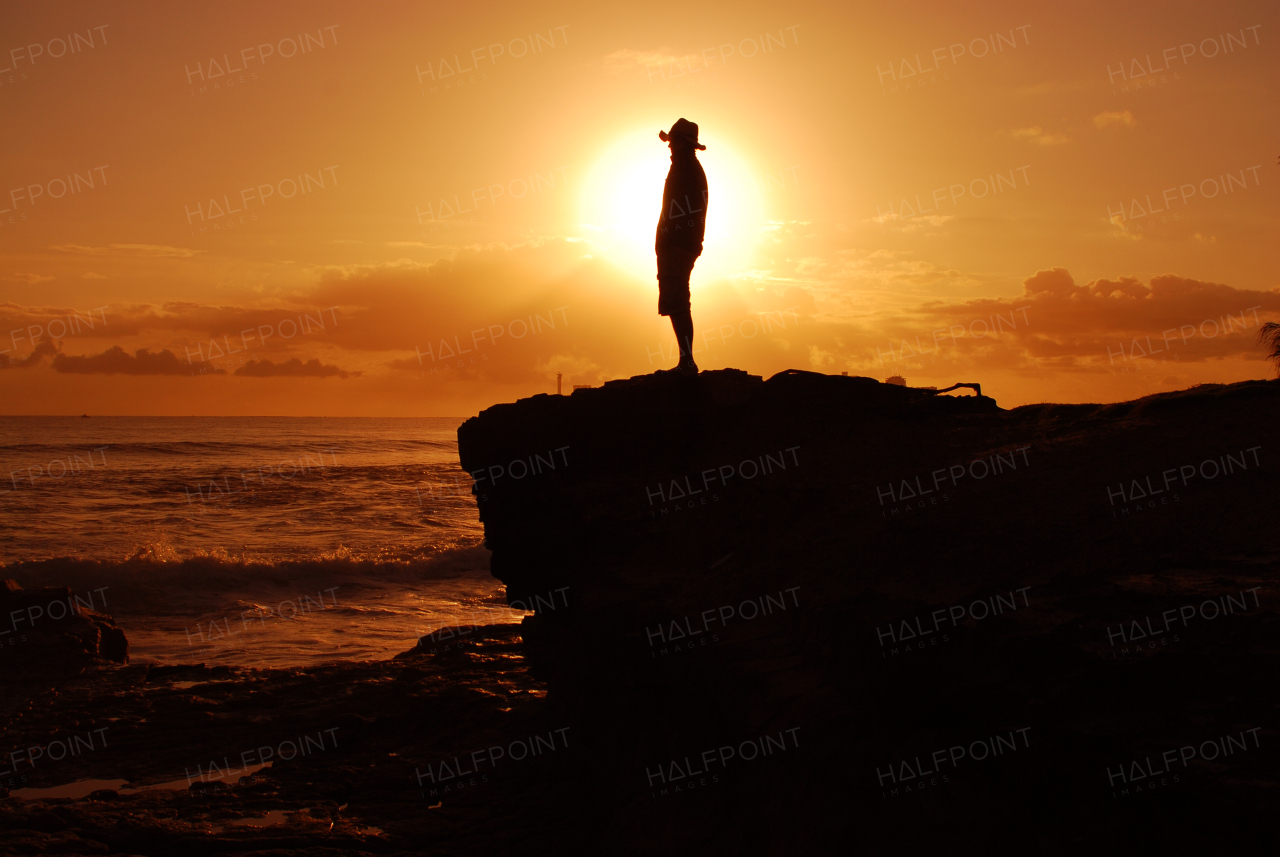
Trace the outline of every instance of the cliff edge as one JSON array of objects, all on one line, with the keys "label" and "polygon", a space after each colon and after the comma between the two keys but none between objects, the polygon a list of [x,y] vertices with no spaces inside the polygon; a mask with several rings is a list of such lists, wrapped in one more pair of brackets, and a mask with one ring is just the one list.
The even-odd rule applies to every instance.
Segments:
[{"label": "cliff edge", "polygon": [[[766,379],[723,369],[693,377],[641,376],[562,396],[541,395],[489,408],[458,428],[461,465],[472,474],[494,575],[508,586],[508,601],[536,611],[522,626],[526,655],[549,686],[548,702],[580,738],[581,819],[613,853],[830,853],[853,845],[876,853],[915,843],[1082,842],[1223,842],[1244,835],[1224,820],[1186,832],[1185,807],[1258,806],[1277,784],[1266,716],[1277,690],[1258,665],[1277,628],[1273,591],[1278,554],[1274,495],[1280,381],[1209,385],[1113,405],[1032,405],[1004,411],[986,396],[943,396],[863,378],[790,371]],[[1185,778],[1151,810],[1168,825],[1132,825],[1133,780],[1107,775],[1135,757],[1239,732],[1262,742]],[[1175,616],[1138,634],[1131,625]]]}]

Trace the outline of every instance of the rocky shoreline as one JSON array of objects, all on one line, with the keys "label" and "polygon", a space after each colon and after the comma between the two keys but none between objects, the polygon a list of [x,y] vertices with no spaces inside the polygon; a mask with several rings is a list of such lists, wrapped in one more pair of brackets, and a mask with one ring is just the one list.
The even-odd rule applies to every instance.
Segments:
[{"label": "rocky shoreline", "polygon": [[[907,848],[1071,854],[1137,848],[1228,850],[1250,844],[1276,794],[1276,573],[1280,552],[1274,520],[1280,381],[1203,387],[1112,405],[1033,405],[1004,412],[988,397],[945,397],[865,379],[792,372],[768,379],[729,369],[689,378],[648,376],[492,407],[458,429],[462,466],[473,473],[494,576],[535,613],[520,626],[446,628],[394,660],[272,670],[124,664],[106,617],[89,618],[60,671],[2,664],[4,752],[23,750],[0,806],[3,853],[374,853],[773,854],[898,853]],[[92,778],[129,783],[80,797],[34,797],[27,789]],[[55,762],[26,750],[96,734],[97,746]],[[181,777],[179,789],[136,791]]]}]

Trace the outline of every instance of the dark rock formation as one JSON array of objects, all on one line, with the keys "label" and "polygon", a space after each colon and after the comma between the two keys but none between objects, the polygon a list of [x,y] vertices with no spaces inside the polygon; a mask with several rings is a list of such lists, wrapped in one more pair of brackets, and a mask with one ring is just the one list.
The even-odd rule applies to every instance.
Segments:
[{"label": "dark rock formation", "polygon": [[[1035,405],[1004,412],[986,397],[944,397],[866,379],[788,372],[768,380],[727,369],[690,378],[646,376],[490,408],[458,429],[462,465],[473,474],[494,575],[538,615],[524,621],[526,652],[585,745],[588,815],[611,853],[832,853],[858,845],[889,854],[908,841],[926,845],[1097,842],[1223,842],[1246,830],[1219,818],[1188,834],[1181,811],[1188,804],[1261,811],[1260,795],[1275,789],[1274,680],[1256,662],[1275,635],[1275,486],[1280,382],[1206,386],[1117,405]],[[1188,777],[1138,826],[1124,819],[1147,794],[1119,794],[1128,781],[1106,776],[1137,757],[1255,727],[1262,743]],[[1138,648],[1128,623],[1215,598],[1231,618],[1157,635],[1159,652]],[[948,747],[991,745],[991,760],[949,761]],[[755,741],[759,758],[720,758],[720,747],[748,748]]]},{"label": "dark rock formation", "polygon": [[67,587],[42,587],[25,591],[14,580],[4,580],[0,585],[0,672],[63,672],[77,670],[107,662],[128,663],[128,640],[111,617],[90,608]]},{"label": "dark rock formation", "polygon": [[[5,703],[17,696],[23,704],[0,707],[0,853],[141,854],[151,855],[397,853],[508,854],[536,832],[541,846],[534,853],[585,853],[579,830],[563,821],[573,797],[569,760],[575,742],[562,723],[548,720],[543,689],[531,678],[519,651],[519,626],[504,626],[471,636],[461,653],[374,662],[340,662],[311,668],[266,670],[190,665],[159,667],[144,664],[94,671],[52,682],[26,675],[5,683]],[[460,775],[472,752],[536,737],[555,736],[557,748],[523,760],[500,758],[475,775]],[[76,797],[23,793],[90,777],[106,781],[85,784]],[[94,742],[73,755],[36,754],[78,737]]]},{"label": "dark rock formation", "polygon": [[[789,373],[765,381],[737,372],[709,372],[695,378],[644,378],[491,408],[459,429],[462,463],[481,478],[476,489],[496,575],[508,584],[511,605],[537,610],[523,625],[441,629],[395,660],[267,670],[185,664],[0,675],[0,849],[17,853],[326,853],[791,855],[941,853],[1249,853],[1277,798],[1276,562],[1275,490],[1280,381],[1203,387],[1114,405],[1037,405],[1005,411],[983,397],[942,398],[865,379]],[[93,777],[76,798],[20,791]],[[59,759],[55,747],[84,739],[93,749]],[[304,735],[320,749],[285,759]],[[76,637],[82,663],[94,662],[88,638]],[[179,778],[170,790],[135,789]],[[275,751],[272,767],[246,766]]]}]

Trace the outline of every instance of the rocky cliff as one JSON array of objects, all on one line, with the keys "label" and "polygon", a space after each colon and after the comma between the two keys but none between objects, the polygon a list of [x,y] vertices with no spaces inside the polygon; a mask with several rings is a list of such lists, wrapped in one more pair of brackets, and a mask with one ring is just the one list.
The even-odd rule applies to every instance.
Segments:
[{"label": "rocky cliff", "polygon": [[[1274,501],[1280,381],[1210,386],[1113,405],[1037,405],[1002,411],[989,397],[944,396],[859,378],[789,371],[768,379],[728,369],[689,378],[648,376],[491,407],[459,428],[461,464],[473,474],[494,575],[506,583],[510,599],[538,612],[523,623],[526,654],[550,688],[549,700],[582,740],[583,815],[616,853],[829,853],[855,845],[886,852],[903,843],[1091,842],[1221,841],[1243,834],[1223,819],[1187,834],[1184,807],[1243,804],[1246,811],[1274,789],[1274,683],[1257,666],[1276,636],[1274,581],[1278,543]],[[1179,788],[1140,808],[1148,781],[1114,773],[1136,758],[1232,733],[1253,738],[1227,762],[1187,760]],[[1132,812],[1167,822],[1133,826]]]}]

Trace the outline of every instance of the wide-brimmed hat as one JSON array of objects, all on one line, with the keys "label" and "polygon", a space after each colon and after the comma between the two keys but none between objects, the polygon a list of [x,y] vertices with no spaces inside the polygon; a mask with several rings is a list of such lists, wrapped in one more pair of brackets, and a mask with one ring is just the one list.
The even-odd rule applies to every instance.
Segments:
[{"label": "wide-brimmed hat", "polygon": [[680,117],[669,132],[659,131],[658,137],[664,142],[670,142],[674,139],[679,139],[691,143],[697,150],[706,150],[705,145],[698,144],[698,125]]}]

